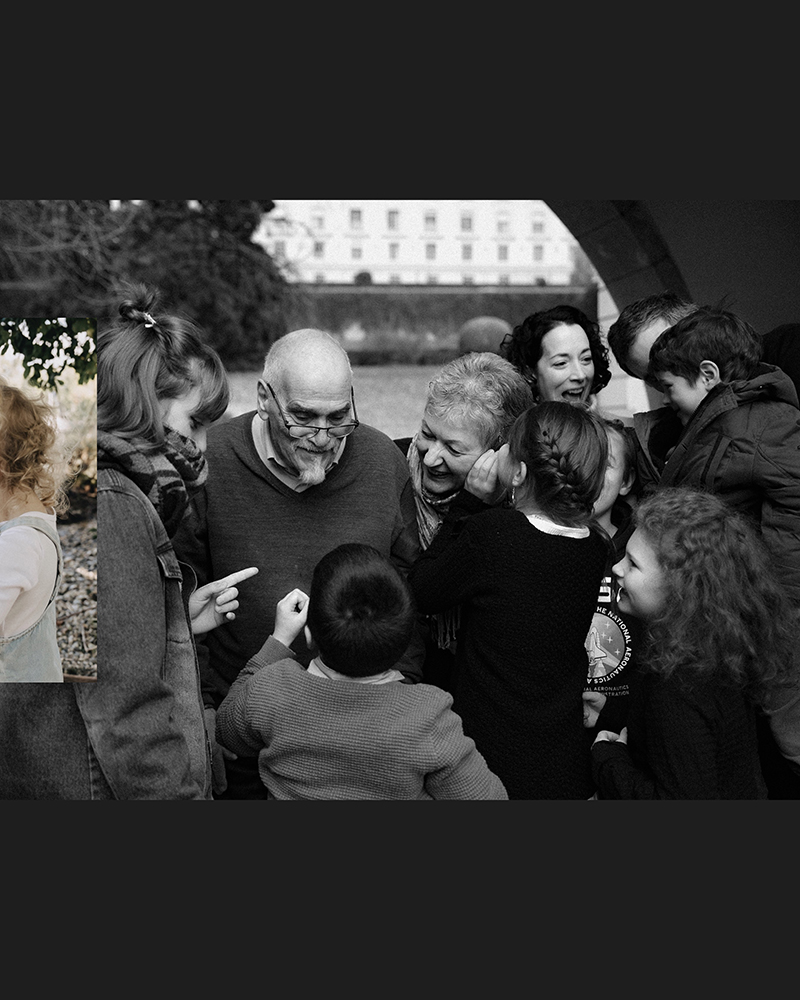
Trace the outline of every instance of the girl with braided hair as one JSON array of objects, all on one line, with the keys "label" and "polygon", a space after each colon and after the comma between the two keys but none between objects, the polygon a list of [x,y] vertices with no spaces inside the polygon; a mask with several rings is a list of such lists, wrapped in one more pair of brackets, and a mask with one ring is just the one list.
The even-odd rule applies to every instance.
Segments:
[{"label": "girl with braided hair", "polygon": [[[453,707],[492,770],[501,778],[511,799],[588,799],[593,793],[590,756],[583,725],[582,696],[587,668],[585,640],[591,624],[608,549],[607,539],[593,524],[593,506],[602,489],[608,452],[607,433],[598,418],[585,409],[565,402],[545,401],[528,409],[514,422],[507,444],[481,457],[466,478],[465,490],[475,495],[472,513],[463,517],[462,509],[448,512],[437,535],[411,572],[410,580],[420,611],[432,615],[459,603],[461,613]],[[489,507],[479,500],[495,477],[508,491],[511,506]]]},{"label": "girl with braided hair", "polygon": [[620,589],[618,604],[623,613],[637,615],[647,629],[640,670],[632,690],[626,725],[621,732],[600,731],[591,750],[599,798],[700,799],[754,799],[767,797],[760,764],[757,731],[760,709],[788,766],[800,775],[800,664],[796,650],[800,617],[776,578],[766,548],[751,523],[716,495],[684,487],[664,487],[640,503],[634,514],[635,531],[627,543],[625,556],[612,568]]}]

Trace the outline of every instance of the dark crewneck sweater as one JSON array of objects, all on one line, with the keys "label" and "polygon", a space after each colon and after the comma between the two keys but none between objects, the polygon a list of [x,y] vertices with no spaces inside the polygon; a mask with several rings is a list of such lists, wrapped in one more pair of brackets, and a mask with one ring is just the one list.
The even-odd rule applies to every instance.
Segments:
[{"label": "dark crewneck sweater", "polygon": [[[258,566],[259,574],[239,585],[239,605],[235,620],[210,631],[198,645],[205,703],[217,707],[239,672],[272,632],[276,603],[296,586],[308,593],[314,566],[323,555],[344,542],[360,542],[372,545],[406,573],[419,550],[415,510],[407,463],[389,437],[376,429],[362,424],[348,437],[341,459],[322,483],[298,493],[272,475],[258,456],[251,434],[252,411],[210,429],[207,439],[208,480],[174,540],[177,555],[194,569],[200,585],[249,566]],[[421,679],[423,651],[421,635],[397,669]],[[292,646],[304,667],[311,659],[302,631]]]},{"label": "dark crewneck sweater", "polygon": [[423,553],[409,576],[421,612],[434,613],[458,603],[461,607],[461,627],[458,638],[454,708],[492,770],[501,778],[511,799],[558,798],[588,798],[593,792],[589,752],[583,726],[582,695],[587,673],[586,637],[590,627],[608,550],[606,541],[595,532],[582,539],[550,535],[534,527],[521,512],[503,508],[484,510],[464,518],[455,504],[427,552]]},{"label": "dark crewneck sweater", "polygon": [[724,684],[716,676],[694,679],[690,687],[681,684],[676,675],[666,678],[647,670],[640,670],[634,679],[627,718],[627,745],[603,740],[593,745],[592,758],[599,798],[636,799],[751,799],[767,798],[758,753],[755,709],[742,692]]}]

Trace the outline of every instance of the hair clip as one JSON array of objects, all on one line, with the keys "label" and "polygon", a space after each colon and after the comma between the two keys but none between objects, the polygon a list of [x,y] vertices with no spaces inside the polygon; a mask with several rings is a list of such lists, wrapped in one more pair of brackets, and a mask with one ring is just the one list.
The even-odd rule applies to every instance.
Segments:
[{"label": "hair clip", "polygon": [[155,327],[156,322],[152,316],[148,313],[143,313],[145,321],[144,325],[146,329],[147,328]]}]

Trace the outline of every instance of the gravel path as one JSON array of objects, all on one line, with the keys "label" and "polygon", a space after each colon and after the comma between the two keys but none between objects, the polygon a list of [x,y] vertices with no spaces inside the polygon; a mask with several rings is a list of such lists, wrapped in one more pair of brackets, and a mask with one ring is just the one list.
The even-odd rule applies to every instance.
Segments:
[{"label": "gravel path", "polygon": [[96,619],[97,585],[97,525],[96,518],[85,521],[57,525],[62,548],[64,569],[57,605],[58,639],[65,679],[82,681],[97,679],[97,642]]}]

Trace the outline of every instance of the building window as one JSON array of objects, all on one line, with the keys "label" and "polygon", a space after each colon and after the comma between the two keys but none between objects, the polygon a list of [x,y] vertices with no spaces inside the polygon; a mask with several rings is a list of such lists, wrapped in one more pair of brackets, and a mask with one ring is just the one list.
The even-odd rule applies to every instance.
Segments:
[{"label": "building window", "polygon": [[317,215],[312,218],[312,224],[314,229],[319,230],[324,230],[324,217]]},{"label": "building window", "polygon": [[360,229],[362,225],[362,211],[359,209],[350,209],[350,226],[354,229]]},{"label": "building window", "polygon": [[544,249],[542,245],[535,245],[533,248],[533,257],[534,261],[543,261],[543,251]]},{"label": "building window", "polygon": [[507,285],[510,283],[509,274],[500,274],[498,283],[501,285]]},{"label": "building window", "polygon": [[461,215],[461,232],[471,232],[473,228],[473,220],[472,216],[468,214]]},{"label": "building window", "polygon": [[508,245],[498,245],[498,259],[501,261],[508,261]]},{"label": "building window", "polygon": [[284,241],[280,240],[276,240],[274,244],[273,251],[274,255],[278,257],[285,257],[286,245]]},{"label": "building window", "polygon": [[392,261],[398,259],[399,247],[399,243],[389,243],[389,257]]},{"label": "building window", "polygon": [[389,210],[387,213],[387,225],[388,229],[393,230],[397,230],[399,221],[399,212],[396,210]]},{"label": "building window", "polygon": [[434,284],[438,283],[438,277],[435,275],[429,274],[427,277],[427,283],[430,284]]},{"label": "building window", "polygon": [[541,220],[533,220],[533,233],[544,233],[544,222]]},{"label": "building window", "polygon": [[319,258],[324,257],[324,242],[320,241],[315,241],[313,249],[313,253],[314,257]]},{"label": "building window", "polygon": [[315,277],[315,282],[318,283],[324,283],[325,279],[325,275],[321,273],[317,273]]},{"label": "building window", "polygon": [[472,260],[472,254],[473,248],[471,244],[466,243],[462,245],[462,260],[467,261]]},{"label": "building window", "polygon": [[353,246],[351,249],[351,256],[353,260],[358,260],[362,258],[362,246]]},{"label": "building window", "polygon": [[436,227],[436,214],[432,212],[427,212],[424,217],[424,223],[425,231],[430,232],[435,231]]},{"label": "building window", "polygon": [[474,284],[474,278],[470,275],[462,275],[462,283],[466,285],[470,285]]},{"label": "building window", "polygon": [[497,220],[497,232],[500,234],[507,234],[509,230],[509,220],[504,218]]},{"label": "building window", "polygon": [[426,260],[434,260],[436,256],[436,245],[431,243],[426,244]]},{"label": "building window", "polygon": [[400,275],[396,274],[390,274],[388,279],[390,284],[401,284],[401,279]]}]

